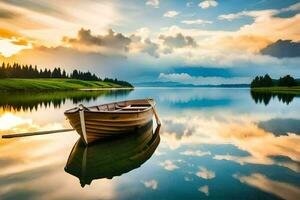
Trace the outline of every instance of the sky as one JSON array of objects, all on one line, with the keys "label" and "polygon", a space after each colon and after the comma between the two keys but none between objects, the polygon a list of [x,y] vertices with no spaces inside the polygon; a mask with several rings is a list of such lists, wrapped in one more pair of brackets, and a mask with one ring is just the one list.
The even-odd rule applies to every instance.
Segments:
[{"label": "sky", "polygon": [[168,81],[192,84],[215,84],[248,83],[257,75],[269,74],[276,79],[288,73],[300,79],[300,0],[294,0],[125,0],[71,0],[67,1],[51,0],[0,0],[0,62],[18,62],[22,64],[31,64],[50,68],[61,67],[70,72],[74,69],[93,72],[102,77],[106,76],[126,80],[134,83],[141,82]]}]

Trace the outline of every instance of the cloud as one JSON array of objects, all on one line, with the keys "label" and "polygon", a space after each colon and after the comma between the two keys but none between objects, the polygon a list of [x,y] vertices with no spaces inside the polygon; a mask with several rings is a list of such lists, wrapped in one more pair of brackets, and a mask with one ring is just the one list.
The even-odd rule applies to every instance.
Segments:
[{"label": "cloud", "polygon": [[145,45],[144,50],[143,48],[142,52],[147,53],[152,56],[157,58],[159,57],[158,48],[159,50],[159,45],[155,43],[154,43],[149,39],[147,39],[144,41]]},{"label": "cloud", "polygon": [[272,40],[268,39],[267,37],[254,35],[250,34],[248,35],[244,34],[240,35],[234,35],[230,36],[225,36],[217,40],[216,41],[216,45],[225,50],[226,49],[237,52],[259,53],[261,49],[266,47],[267,46],[272,43]]},{"label": "cloud", "polygon": [[210,24],[214,23],[211,21],[199,19],[195,19],[197,20],[184,20],[180,22],[186,24],[191,25],[195,25],[196,24],[197,25]]},{"label": "cloud", "polygon": [[160,73],[158,78],[160,81],[173,82],[178,82],[187,84],[202,85],[210,85],[229,84],[249,84],[249,83],[251,80],[251,78],[245,77],[233,77],[229,78],[219,77],[206,77],[196,76],[192,76],[186,73],[169,73],[171,74]]},{"label": "cloud", "polygon": [[20,14],[12,12],[8,10],[4,9],[0,9],[0,19],[14,19],[20,16]]},{"label": "cloud", "polygon": [[129,51],[132,53],[137,53],[141,52],[149,54],[151,56],[156,57],[154,58],[159,58],[159,54],[158,49],[159,51],[159,45],[153,42],[148,38],[142,38],[142,36],[136,35],[135,36],[134,34],[130,36],[131,42],[131,43],[129,46]]},{"label": "cloud", "polygon": [[1,59],[1,56],[4,56],[5,58],[9,57],[14,54],[18,53],[19,51],[23,49],[29,48],[31,47],[26,40],[22,39],[15,38],[13,39],[7,40],[9,39],[1,39],[0,37],[0,60],[4,61],[4,59]]},{"label": "cloud", "polygon": [[24,39],[18,39],[14,41],[11,41],[12,44],[23,46],[27,46],[28,45],[28,41]]},{"label": "cloud", "polygon": [[160,0],[148,0],[146,3],[146,5],[153,6],[155,8],[159,8],[160,2]]},{"label": "cloud", "polygon": [[163,40],[163,44],[169,47],[174,48],[181,48],[189,46],[190,47],[196,47],[197,45],[196,41],[190,36],[184,36],[183,34],[179,33],[175,36],[169,36],[161,35],[160,34],[159,39]]},{"label": "cloud", "polygon": [[220,15],[218,17],[219,20],[226,20],[230,21],[243,17],[247,16],[250,17],[263,19],[261,18],[268,18],[280,13],[290,11],[295,11],[300,10],[300,3],[296,3],[286,8],[278,9],[274,9],[258,10],[242,11],[237,13],[233,13]]},{"label": "cloud", "polygon": [[59,8],[60,7],[55,6],[52,4],[48,2],[42,1],[44,2],[36,1],[30,1],[26,0],[22,1],[8,0],[4,0],[2,1],[8,4],[13,5],[17,7],[23,8],[37,12],[57,15],[61,17],[65,17],[66,16],[65,14],[67,13],[63,13]]},{"label": "cloud", "polygon": [[13,39],[13,38],[20,37],[20,34],[16,33],[16,32],[1,28],[0,29],[0,38]]},{"label": "cloud", "polygon": [[291,40],[278,40],[277,42],[273,43],[262,49],[261,49],[260,53],[264,55],[268,55],[279,58],[285,58],[300,57],[300,42],[294,42]]},{"label": "cloud", "polygon": [[270,17],[280,12],[277,10],[254,10],[252,11],[242,11],[242,12],[219,15],[218,18],[220,20],[226,20],[231,21],[242,17],[249,16],[247,17],[259,18],[263,18]]},{"label": "cloud", "polygon": [[179,168],[179,167],[170,160],[166,160],[163,162],[159,164],[165,168],[163,169],[169,170],[167,171],[172,171]]},{"label": "cloud", "polygon": [[164,15],[164,17],[172,18],[180,14],[178,13],[180,12],[174,11],[167,11]]},{"label": "cloud", "polygon": [[209,151],[203,152],[199,150],[195,151],[189,150],[187,150],[183,152],[180,152],[181,155],[190,156],[194,156],[201,157],[207,155],[211,155],[211,153]]},{"label": "cloud", "polygon": [[147,36],[147,29],[140,30],[140,31],[128,37],[120,33],[115,33],[110,29],[107,34],[103,35],[92,35],[91,30],[83,29],[83,28],[79,30],[76,38],[63,37],[62,42],[66,45],[76,49],[80,51],[89,52],[93,52],[111,55],[124,54],[128,55],[130,53],[146,53],[156,58],[160,57],[159,56],[159,44],[152,42]]},{"label": "cloud", "polygon": [[99,47],[103,47],[107,49],[112,49],[115,51],[117,50],[123,52],[128,50],[128,46],[131,42],[130,38],[127,37],[120,33],[116,33],[114,32],[110,29],[106,35],[92,35],[91,30],[81,28],[78,32],[76,38],[63,37],[62,41],[66,44],[70,45],[74,48],[81,49],[85,49],[88,51],[95,52],[100,51],[105,49],[101,48],[99,50]]},{"label": "cloud", "polygon": [[197,5],[203,9],[207,9],[211,7],[216,7],[218,4],[219,3],[215,0],[206,0],[201,2]]},{"label": "cloud", "polygon": [[16,20],[6,19],[0,20],[0,26],[1,28],[16,32],[21,33],[23,37],[29,37],[38,42],[38,45],[53,46],[57,46],[61,44],[61,38],[66,35],[68,36],[73,35],[76,30],[80,27],[85,27],[92,30],[101,32],[108,29],[108,27],[122,19],[121,14],[118,10],[116,3],[109,1],[90,1],[86,2],[78,1],[67,1],[61,2],[58,6],[57,2],[48,0],[39,1],[27,0],[22,1],[8,0],[0,1],[0,7],[11,12],[18,16]]},{"label": "cloud", "polygon": [[211,171],[207,169],[204,167],[199,167],[199,170],[196,174],[197,176],[202,178],[205,179],[212,179],[216,177],[215,172],[213,171]]},{"label": "cloud", "polygon": [[209,188],[206,184],[205,186],[203,186],[199,188],[198,187],[198,191],[202,192],[203,193],[207,196],[209,196]]},{"label": "cloud", "polygon": [[158,186],[158,181],[154,179],[151,180],[143,182],[144,186],[147,188],[151,188],[152,190],[156,190]]},{"label": "cloud", "polygon": [[294,4],[286,8],[281,9],[282,12],[291,11],[296,11],[300,10],[300,3],[295,3],[297,4]]}]

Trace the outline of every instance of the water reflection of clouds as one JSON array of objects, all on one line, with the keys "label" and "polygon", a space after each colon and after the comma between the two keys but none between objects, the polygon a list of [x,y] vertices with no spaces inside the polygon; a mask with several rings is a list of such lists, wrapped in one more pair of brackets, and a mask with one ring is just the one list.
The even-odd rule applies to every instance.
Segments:
[{"label": "water reflection of clouds", "polygon": [[172,171],[180,168],[172,161],[170,160],[166,160],[160,163],[160,164],[165,170]]},{"label": "water reflection of clouds", "polygon": [[[173,122],[166,123],[162,133],[162,139],[171,149],[175,149],[185,145],[200,144],[213,144],[217,145],[230,144],[234,146],[238,149],[247,152],[249,155],[245,157],[240,157],[228,155],[215,155],[214,159],[220,160],[224,159],[234,161],[241,164],[249,163],[254,164],[277,165],[287,167],[294,171],[298,171],[297,163],[283,161],[279,162],[272,159],[272,156],[285,156],[296,162],[300,162],[300,136],[293,133],[288,133],[287,135],[277,136],[272,133],[259,128],[257,124],[248,119],[239,119],[239,117],[231,116],[232,120],[220,121],[214,118],[209,119],[199,116],[195,116],[193,117],[169,118],[168,120]],[[195,130],[190,134],[185,134],[176,131],[182,131],[182,129],[178,129],[167,126],[175,125],[176,127],[185,124],[185,128],[183,132],[187,130]]]},{"label": "water reflection of clouds", "polygon": [[154,179],[148,181],[144,181],[143,183],[146,188],[149,188],[153,190],[156,190],[158,186],[158,181]]},{"label": "water reflection of clouds", "polygon": [[196,174],[197,176],[203,179],[212,179],[216,177],[216,175],[214,171],[209,170],[206,168],[202,166],[201,167],[200,165],[199,170]]},{"label": "water reflection of clouds", "polygon": [[[210,101],[216,100],[225,99],[229,100],[234,98],[234,99],[238,99],[245,98],[247,93],[240,93],[243,95],[235,96],[236,92],[236,89],[230,89],[206,88],[195,88],[179,89],[175,88],[175,89],[164,90],[158,91],[159,93],[158,97],[159,101],[163,103],[165,102],[173,104],[179,103],[183,104],[184,103],[187,105],[194,101],[201,100],[207,100],[205,101],[212,100]],[[247,89],[238,89],[239,91],[242,90],[248,92]]]},{"label": "water reflection of clouds", "polygon": [[11,130],[16,129],[14,128],[26,125],[25,126],[29,124],[32,124],[32,119],[24,119],[20,117],[14,115],[14,114],[7,112],[0,116],[0,131]]},{"label": "water reflection of clouds", "polygon": [[287,118],[289,119],[279,118],[276,118],[272,119],[264,121],[260,121],[258,124],[259,128],[261,128],[267,131],[271,132],[276,135],[287,135],[287,133],[294,133],[300,135],[300,121],[299,119],[295,119]]},{"label": "water reflection of clouds", "polygon": [[248,176],[244,176],[239,174],[234,174],[233,177],[237,179],[242,183],[246,184],[259,189],[266,192],[273,194],[283,199],[296,200],[298,200],[300,196],[300,187],[295,186],[287,183],[278,181],[274,181],[261,174],[257,173],[255,173]]},{"label": "water reflection of clouds", "polygon": [[[111,180],[105,179],[97,180],[82,190],[77,180],[67,174],[63,170],[66,160],[73,145],[77,139],[77,134],[71,133],[0,141],[0,162],[1,166],[0,179],[0,197],[15,199],[19,193],[31,199],[72,199],[76,198],[85,199],[129,199],[136,195],[147,198],[154,194],[159,198],[183,199],[187,196],[195,199],[209,197],[218,199],[250,197],[264,199],[264,197],[271,198],[270,194],[287,199],[296,199],[299,195],[299,184],[297,180],[300,170],[300,140],[296,125],[299,120],[299,113],[297,109],[300,104],[296,97],[288,106],[276,101],[271,101],[267,107],[255,103],[251,98],[248,90],[218,90],[200,89],[181,91],[174,89],[166,90],[137,90],[124,97],[131,99],[152,96],[158,100],[158,111],[163,121],[161,132],[161,143],[158,149],[148,162],[140,168]],[[74,106],[72,101],[67,100],[60,108],[48,107],[39,107],[37,111],[27,112],[9,112],[18,120],[13,120],[15,124],[6,127],[5,131],[16,132],[29,130],[52,129],[68,127],[64,120],[63,111],[68,108]],[[190,100],[195,101],[206,101],[222,99],[229,99],[231,103],[226,105],[210,107],[199,104],[193,107],[189,107]],[[123,97],[101,96],[102,97],[85,103],[92,105],[122,99]],[[186,104],[181,107],[176,107],[173,103]],[[297,120],[291,126],[289,119]],[[4,113],[0,111],[2,118]],[[279,118],[283,120],[272,120]],[[231,191],[234,186],[235,191]]]},{"label": "water reflection of clouds", "polygon": [[191,150],[187,150],[179,153],[182,155],[189,156],[195,156],[200,157],[208,155],[211,155],[211,152],[207,151],[203,151],[197,150],[195,151]]},{"label": "water reflection of clouds", "polygon": [[208,185],[204,185],[206,186],[203,186],[199,188],[198,187],[198,191],[203,193],[207,196],[209,196],[209,189]]},{"label": "water reflection of clouds", "polygon": [[[115,198],[116,194],[115,181],[105,180],[98,180],[95,185],[90,187],[83,192],[73,178],[69,176],[62,170],[69,152],[72,146],[77,139],[77,135],[72,132],[70,133],[38,136],[32,137],[3,140],[0,141],[0,149],[1,153],[0,157],[1,163],[0,180],[0,196],[8,198],[15,199],[16,195],[26,195],[24,197],[31,199],[54,199],[69,198],[73,199],[75,193],[82,198],[97,198],[108,199]],[[62,123],[52,123],[41,125],[36,121],[29,120],[12,113],[1,115],[2,119],[19,119],[12,124],[4,130],[1,130],[1,133],[9,132],[10,133],[22,131],[48,130],[64,128]],[[102,192],[98,192],[97,188],[101,188]],[[79,188],[74,190],[77,186]]]}]

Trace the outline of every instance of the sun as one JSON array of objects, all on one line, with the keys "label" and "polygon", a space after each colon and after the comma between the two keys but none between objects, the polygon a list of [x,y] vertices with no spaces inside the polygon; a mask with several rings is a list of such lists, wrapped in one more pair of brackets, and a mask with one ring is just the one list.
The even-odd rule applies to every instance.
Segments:
[{"label": "sun", "polygon": [[30,46],[18,45],[12,43],[13,41],[9,39],[0,39],[0,55],[4,56],[5,57],[9,57],[17,53],[23,49],[30,48]]}]

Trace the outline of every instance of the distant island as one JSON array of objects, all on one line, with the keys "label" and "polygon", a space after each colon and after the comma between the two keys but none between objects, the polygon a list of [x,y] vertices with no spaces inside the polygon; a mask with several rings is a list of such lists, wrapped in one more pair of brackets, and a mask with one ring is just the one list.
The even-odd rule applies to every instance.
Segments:
[{"label": "distant island", "polygon": [[291,76],[287,75],[278,79],[273,79],[267,74],[264,76],[256,76],[252,81],[250,85],[251,89],[251,91],[256,92],[261,92],[280,93],[300,94],[300,82]]},{"label": "distant island", "polygon": [[2,63],[0,70],[0,91],[4,91],[33,90],[73,90],[80,89],[103,88],[133,88],[133,86],[128,82],[116,79],[108,78],[101,79],[101,78],[89,72],[82,72],[78,70],[74,70],[69,74],[63,69],[59,67],[52,70],[46,68],[42,69],[38,69],[37,66],[33,67],[32,65],[21,65],[17,63],[12,64],[8,63]]}]

